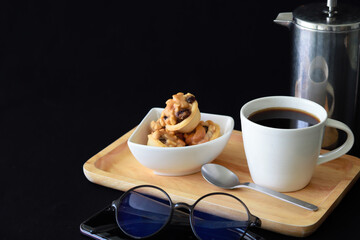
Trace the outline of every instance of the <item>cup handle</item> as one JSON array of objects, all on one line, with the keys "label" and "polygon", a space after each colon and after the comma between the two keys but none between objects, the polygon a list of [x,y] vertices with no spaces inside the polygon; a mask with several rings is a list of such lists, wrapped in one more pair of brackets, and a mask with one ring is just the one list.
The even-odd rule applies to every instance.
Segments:
[{"label": "cup handle", "polygon": [[318,165],[335,159],[340,157],[341,156],[346,154],[352,147],[354,143],[354,136],[350,128],[345,124],[339,121],[332,119],[328,118],[326,124],[326,126],[336,128],[345,131],[347,135],[347,139],[346,140],[342,145],[335,149],[331,151],[324,154],[319,155],[319,157],[317,163]]}]

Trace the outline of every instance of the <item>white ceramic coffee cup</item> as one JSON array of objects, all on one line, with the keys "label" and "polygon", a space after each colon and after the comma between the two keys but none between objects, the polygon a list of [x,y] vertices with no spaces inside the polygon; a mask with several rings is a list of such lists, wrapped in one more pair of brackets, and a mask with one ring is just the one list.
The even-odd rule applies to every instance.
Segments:
[{"label": "white ceramic coffee cup", "polygon": [[[284,192],[295,191],[304,188],[310,181],[316,166],[323,163],[333,160],[347,153],[353,145],[354,141],[354,136],[350,128],[342,122],[328,118],[326,110],[320,105],[312,101],[296,97],[280,96],[274,96],[256,99],[247,103],[241,108],[240,113],[242,130],[245,152],[252,180],[257,184],[278,191]],[[275,107],[276,108],[288,108],[297,109],[310,114],[318,118],[320,122],[312,126],[303,128],[293,129],[285,129],[268,127],[255,123],[247,118],[257,111]],[[339,147],[331,151],[324,154],[320,154],[325,125],[345,131],[347,135],[346,141]]]}]

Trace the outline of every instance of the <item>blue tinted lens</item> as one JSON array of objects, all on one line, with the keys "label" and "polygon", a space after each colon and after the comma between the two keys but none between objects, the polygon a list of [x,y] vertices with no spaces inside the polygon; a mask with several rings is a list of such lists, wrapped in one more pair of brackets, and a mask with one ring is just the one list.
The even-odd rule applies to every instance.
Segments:
[{"label": "blue tinted lens", "polygon": [[226,195],[217,194],[215,195],[211,195],[203,199],[197,203],[194,209],[192,219],[193,228],[198,237],[203,240],[228,239],[241,239],[247,229],[249,222],[249,218],[246,210],[244,206],[241,202],[234,198]]},{"label": "blue tinted lens", "polygon": [[171,204],[166,194],[156,188],[146,187],[141,187],[129,193],[123,198],[118,207],[117,218],[119,227],[127,234],[138,238],[147,237],[156,233],[167,223],[171,215]]}]

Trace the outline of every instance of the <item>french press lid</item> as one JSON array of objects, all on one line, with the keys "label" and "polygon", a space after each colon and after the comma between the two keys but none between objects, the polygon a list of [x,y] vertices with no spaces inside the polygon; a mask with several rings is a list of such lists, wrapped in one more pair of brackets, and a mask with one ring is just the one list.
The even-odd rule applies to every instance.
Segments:
[{"label": "french press lid", "polygon": [[314,3],[303,5],[299,7],[293,11],[293,19],[296,24],[305,28],[311,29],[319,31],[329,31],[338,32],[356,30],[360,28],[360,8],[351,5],[345,4],[337,4],[337,0],[327,0],[327,3]]}]

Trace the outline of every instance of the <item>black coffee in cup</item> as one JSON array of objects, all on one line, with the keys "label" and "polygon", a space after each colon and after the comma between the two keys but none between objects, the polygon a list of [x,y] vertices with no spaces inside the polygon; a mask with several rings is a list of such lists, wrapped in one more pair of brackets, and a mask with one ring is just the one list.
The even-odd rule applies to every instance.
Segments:
[{"label": "black coffee in cup", "polygon": [[248,118],[248,119],[258,124],[268,127],[286,129],[292,129],[303,128],[307,127],[312,126],[320,122],[318,118],[309,113],[297,109],[287,108],[268,108],[252,113]]}]

